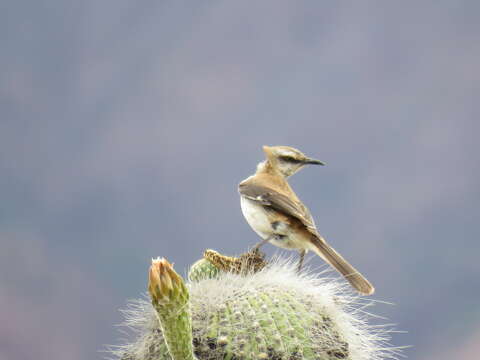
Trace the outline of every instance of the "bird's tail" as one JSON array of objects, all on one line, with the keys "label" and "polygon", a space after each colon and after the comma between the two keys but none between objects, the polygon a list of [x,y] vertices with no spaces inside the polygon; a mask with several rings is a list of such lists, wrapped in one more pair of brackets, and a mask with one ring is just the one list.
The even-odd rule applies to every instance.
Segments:
[{"label": "bird's tail", "polygon": [[369,295],[373,294],[375,289],[369,281],[351,265],[321,237],[312,236],[311,241],[313,245],[311,249],[313,251],[342,274],[349,283],[359,292],[365,295]]}]

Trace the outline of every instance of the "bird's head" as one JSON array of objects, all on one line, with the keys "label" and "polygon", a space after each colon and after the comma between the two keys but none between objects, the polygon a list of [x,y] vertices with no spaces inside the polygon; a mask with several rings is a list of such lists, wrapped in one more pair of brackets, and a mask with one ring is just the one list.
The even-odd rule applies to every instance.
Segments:
[{"label": "bird's head", "polygon": [[294,174],[306,165],[325,165],[324,163],[318,160],[310,158],[305,155],[300,151],[292,147],[286,146],[263,146],[263,149],[267,157],[268,162],[276,169],[285,177],[288,177]]}]

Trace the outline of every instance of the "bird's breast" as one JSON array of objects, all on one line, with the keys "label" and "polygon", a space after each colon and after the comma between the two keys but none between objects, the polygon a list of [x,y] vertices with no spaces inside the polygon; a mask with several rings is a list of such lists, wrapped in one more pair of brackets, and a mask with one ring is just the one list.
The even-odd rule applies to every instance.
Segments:
[{"label": "bird's breast", "polygon": [[296,231],[293,229],[286,223],[277,220],[273,212],[267,210],[263,205],[258,203],[243,196],[241,196],[241,209],[246,220],[251,227],[261,238],[265,239],[271,237],[270,242],[276,246],[288,249],[308,249],[308,237],[305,236],[306,231]]},{"label": "bird's breast", "polygon": [[241,206],[242,212],[247,222],[258,235],[263,238],[267,238],[273,232],[270,219],[269,218],[267,210],[260,204],[245,197],[241,195]]}]

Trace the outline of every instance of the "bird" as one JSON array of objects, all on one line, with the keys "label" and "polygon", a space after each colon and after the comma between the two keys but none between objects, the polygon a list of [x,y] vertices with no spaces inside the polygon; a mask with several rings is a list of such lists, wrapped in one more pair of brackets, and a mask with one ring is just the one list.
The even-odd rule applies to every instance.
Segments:
[{"label": "bird", "polygon": [[286,180],[307,165],[325,165],[323,162],[306,156],[301,151],[289,146],[263,146],[263,150],[267,160],[260,162],[257,166],[255,174],[242,181],[237,187],[240,194],[242,212],[248,224],[263,240],[256,244],[252,250],[256,251],[265,244],[270,243],[279,247],[299,251],[299,261],[297,269],[300,273],[305,255],[310,249],[335,269],[361,294],[370,295],[374,293],[374,286],[332,247],[327,242],[319,233],[308,208],[302,203]]}]

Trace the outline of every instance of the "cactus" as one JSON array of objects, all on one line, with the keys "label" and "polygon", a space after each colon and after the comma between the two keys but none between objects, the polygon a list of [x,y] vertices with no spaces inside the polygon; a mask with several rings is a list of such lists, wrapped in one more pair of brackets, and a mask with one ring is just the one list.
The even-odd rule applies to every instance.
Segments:
[{"label": "cactus", "polygon": [[189,293],[182,279],[173,269],[170,263],[164,259],[154,259],[150,268],[148,289],[151,297],[152,303],[158,318],[165,344],[171,357],[176,360],[194,360],[192,345],[192,328],[190,311],[189,306]]},{"label": "cactus", "polygon": [[287,260],[277,259],[268,264],[258,252],[245,254],[238,258],[227,257],[210,250],[205,252],[203,259],[196,262],[189,271],[189,280],[187,285],[166,260],[153,260],[149,278],[149,291],[152,305],[140,299],[126,311],[127,325],[138,331],[137,341],[119,348],[115,353],[121,360],[173,360],[262,359],[375,360],[393,358],[398,354],[398,349],[387,346],[388,334],[387,329],[367,325],[364,312],[359,308],[365,305],[364,300],[351,293],[348,288],[334,280],[307,273],[297,274],[294,265]]}]

